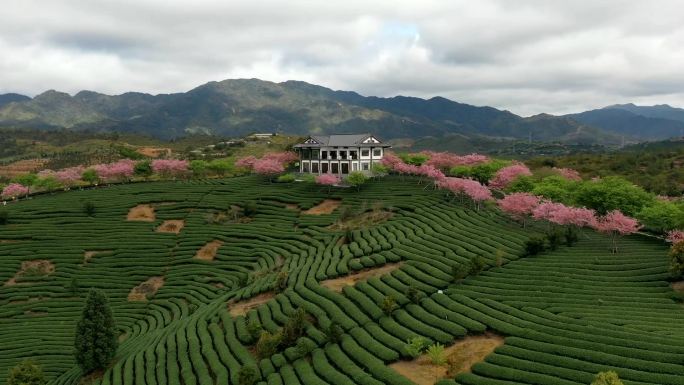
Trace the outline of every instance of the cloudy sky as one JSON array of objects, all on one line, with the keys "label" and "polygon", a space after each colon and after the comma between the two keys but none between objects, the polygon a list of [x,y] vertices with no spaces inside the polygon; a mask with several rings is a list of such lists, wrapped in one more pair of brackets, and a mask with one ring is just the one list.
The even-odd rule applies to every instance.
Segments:
[{"label": "cloudy sky", "polygon": [[495,106],[526,116],[542,112],[567,113],[618,103],[667,104],[684,107],[684,4],[678,0],[643,1],[593,0],[423,0],[419,1],[333,0],[110,0],[3,0],[0,15],[0,93],[17,92],[33,96],[51,88],[72,93],[85,89],[114,94],[132,90],[153,93],[183,92],[211,80],[254,77],[272,81],[303,80],[337,89],[354,90],[365,95],[392,96],[399,94],[426,97],[439,95],[470,104]]}]

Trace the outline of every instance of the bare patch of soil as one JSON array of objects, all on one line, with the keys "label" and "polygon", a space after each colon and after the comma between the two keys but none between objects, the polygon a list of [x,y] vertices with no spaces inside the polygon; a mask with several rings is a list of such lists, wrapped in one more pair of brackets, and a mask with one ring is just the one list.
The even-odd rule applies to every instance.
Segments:
[{"label": "bare patch of soil", "polygon": [[12,178],[22,174],[39,171],[49,162],[49,159],[27,159],[14,162],[4,166],[0,166],[0,177]]},{"label": "bare patch of soil", "polygon": [[169,156],[172,154],[172,150],[169,148],[146,147],[145,147],[141,147],[135,151],[144,156],[152,158],[157,158],[161,156]]},{"label": "bare patch of soil", "polygon": [[289,210],[298,211],[300,211],[300,209],[298,205],[296,204],[285,204],[285,208]]},{"label": "bare patch of soil", "polygon": [[257,307],[260,305],[265,303],[272,299],[276,295],[272,292],[267,292],[248,299],[235,302],[228,302],[229,313],[234,317],[246,315],[248,311]]},{"label": "bare patch of soil", "polygon": [[377,277],[391,272],[397,269],[403,265],[403,262],[399,262],[395,263],[390,263],[378,268],[373,268],[356,272],[348,275],[332,279],[321,281],[320,284],[325,287],[334,291],[341,292],[345,286],[352,286],[361,281],[366,280],[372,277]]},{"label": "bare patch of soil", "polygon": [[55,266],[51,261],[47,260],[31,260],[29,261],[23,261],[21,265],[20,269],[14,276],[4,283],[4,286],[12,286],[21,283],[17,281],[21,278],[25,278],[45,276],[52,274],[55,270]]},{"label": "bare patch of soil", "polygon": [[467,337],[446,348],[444,352],[447,361],[447,365],[434,365],[426,353],[413,360],[409,361],[401,361],[388,365],[393,369],[402,375],[419,385],[432,385],[439,380],[443,378],[454,378],[458,373],[470,372],[470,368],[476,363],[480,362],[498,347],[504,344],[504,338],[494,333],[487,333],[483,335]]},{"label": "bare patch of soil", "polygon": [[379,210],[377,211],[370,211],[343,221],[338,221],[327,228],[337,231],[352,230],[376,225],[390,219],[394,214],[388,211]]},{"label": "bare patch of soil", "polygon": [[17,240],[0,240],[0,244],[12,244],[21,242],[23,241]]},{"label": "bare patch of soil", "polygon": [[153,222],[156,218],[154,209],[151,205],[145,204],[140,204],[130,209],[126,219],[129,221],[134,221]]},{"label": "bare patch of soil", "polygon": [[680,293],[684,293],[684,281],[679,281],[671,284],[672,289],[676,292]]},{"label": "bare patch of soil", "polygon": [[160,276],[155,276],[148,279],[132,289],[128,296],[128,301],[148,301],[147,297],[156,294],[159,289],[164,286],[164,278]]},{"label": "bare patch of soil", "polygon": [[341,205],[341,201],[333,199],[325,199],[324,201],[317,205],[305,211],[302,211],[302,214],[309,215],[317,215],[330,214]]},{"label": "bare patch of soil", "polygon": [[210,242],[209,242],[204,246],[200,249],[198,251],[195,256],[196,259],[211,261],[214,259],[218,250],[223,244],[223,242],[219,240],[215,240]]},{"label": "bare patch of soil", "polygon": [[46,312],[42,311],[38,311],[26,310],[24,313],[25,315],[33,317],[47,316],[49,314]]},{"label": "bare patch of soil", "polygon": [[160,226],[156,228],[155,232],[168,233],[172,233],[179,234],[185,225],[185,220],[165,220]]},{"label": "bare patch of soil", "polygon": [[94,251],[96,250],[92,250],[90,251],[85,251],[84,254],[83,265],[85,265],[94,257],[99,254],[104,253],[111,252],[111,250],[102,250]]}]

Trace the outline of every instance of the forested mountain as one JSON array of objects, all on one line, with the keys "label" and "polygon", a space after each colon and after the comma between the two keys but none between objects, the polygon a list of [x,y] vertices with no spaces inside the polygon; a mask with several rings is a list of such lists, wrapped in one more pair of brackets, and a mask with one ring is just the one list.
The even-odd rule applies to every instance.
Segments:
[{"label": "forested mountain", "polygon": [[662,105],[656,106],[637,106],[632,104],[617,105],[565,116],[587,125],[597,127],[609,132],[645,140],[666,139],[681,136],[684,131],[684,110]]},{"label": "forested mountain", "polygon": [[491,107],[480,107],[459,103],[440,97],[429,99],[399,96],[390,98],[366,97],[353,92],[337,91],[299,81],[276,83],[252,79],[242,79],[208,83],[184,93],[155,95],[133,93],[111,96],[85,90],[73,96],[52,90],[41,94],[30,100],[17,100],[0,107],[0,125],[16,127],[88,129],[146,133],[159,138],[171,138],[193,133],[229,135],[242,135],[256,131],[271,131],[294,134],[341,132],[372,132],[386,139],[397,138],[439,137],[448,134],[475,134],[501,138],[511,138],[580,143],[587,142],[618,143],[618,138],[564,117],[557,117],[544,114],[526,118]]}]

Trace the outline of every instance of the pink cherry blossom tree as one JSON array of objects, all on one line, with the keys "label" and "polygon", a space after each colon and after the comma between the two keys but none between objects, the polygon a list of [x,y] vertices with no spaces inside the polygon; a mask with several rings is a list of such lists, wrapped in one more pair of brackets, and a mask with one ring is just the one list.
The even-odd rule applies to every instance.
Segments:
[{"label": "pink cherry blossom tree", "polygon": [[521,176],[528,176],[532,175],[532,174],[528,167],[522,164],[517,163],[503,168],[499,170],[489,182],[489,187],[497,189],[502,189],[506,187],[514,181]]},{"label": "pink cherry blossom tree", "polygon": [[500,199],[497,203],[501,210],[507,213],[516,219],[522,222],[523,228],[526,224],[526,220],[540,203],[540,197],[528,193],[520,192],[506,195],[503,199]]},{"label": "pink cherry blossom tree", "polygon": [[29,188],[20,184],[16,183],[11,183],[5,187],[2,191],[1,195],[3,199],[16,199],[28,195],[29,191]]},{"label": "pink cherry blossom tree", "polygon": [[465,179],[462,183],[463,183],[463,192],[475,203],[477,210],[479,210],[482,202],[492,199],[492,194],[489,188],[485,186],[474,180],[469,179]]},{"label": "pink cherry blossom tree", "polygon": [[258,174],[268,177],[270,181],[275,176],[285,171],[283,164],[276,159],[268,158],[263,158],[258,160],[253,163],[253,171]]},{"label": "pink cherry blossom tree", "polygon": [[274,160],[282,164],[288,164],[296,161],[300,158],[296,153],[290,151],[286,152],[280,152],[268,153],[264,155],[261,159],[267,160]]},{"label": "pink cherry blossom tree", "polygon": [[153,172],[157,174],[161,175],[165,177],[174,177],[182,176],[187,174],[189,169],[189,162],[186,160],[164,159],[157,159],[152,161],[151,166]]},{"label": "pink cherry blossom tree", "polygon": [[582,179],[578,171],[568,168],[557,168],[555,166],[552,170],[559,174],[561,176],[569,180],[576,181],[581,181]]},{"label": "pink cherry blossom tree", "polygon": [[666,236],[666,240],[674,245],[675,244],[682,242],[684,242],[684,230],[672,230],[668,232]]},{"label": "pink cherry blossom tree", "polygon": [[235,166],[239,168],[248,169],[246,170],[251,170],[254,164],[257,160],[257,158],[253,156],[247,156],[239,159],[235,162]]},{"label": "pink cherry blossom tree", "polygon": [[316,184],[327,186],[328,186],[328,193],[330,193],[331,187],[340,183],[340,178],[336,175],[330,173],[327,173],[316,176],[315,180]]},{"label": "pink cherry blossom tree", "polygon": [[618,252],[617,242],[619,236],[627,235],[635,233],[641,228],[637,220],[625,215],[618,210],[614,210],[597,219],[595,226],[595,229],[600,232],[609,234],[611,238],[613,247],[613,254]]},{"label": "pink cherry blossom tree", "polygon": [[82,175],[85,170],[84,166],[77,166],[75,167],[67,168],[57,171],[54,176],[56,180],[67,188],[69,188],[76,184],[81,178]]}]

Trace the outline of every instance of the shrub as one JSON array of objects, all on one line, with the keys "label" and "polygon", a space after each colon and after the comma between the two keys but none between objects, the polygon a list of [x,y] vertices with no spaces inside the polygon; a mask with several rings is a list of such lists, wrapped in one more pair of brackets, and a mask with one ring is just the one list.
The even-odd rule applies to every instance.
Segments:
[{"label": "shrub", "polygon": [[250,365],[245,365],[240,368],[238,372],[238,385],[253,385],[258,379],[258,375],[257,370],[254,366]]},{"label": "shrub", "polygon": [[340,325],[336,322],[332,321],[326,331],[326,335],[328,339],[331,343],[339,343],[341,342],[344,331]]},{"label": "shrub", "polygon": [[245,203],[243,210],[245,216],[250,217],[254,216],[258,211],[258,207],[256,202],[254,201],[249,201]]},{"label": "shrub", "polygon": [[424,297],[424,293],[418,289],[415,285],[410,285],[409,287],[408,285],[406,292],[406,296],[411,302],[415,303],[419,303],[422,298]]},{"label": "shrub", "polygon": [[262,359],[267,358],[271,356],[276,353],[281,344],[282,340],[282,335],[280,332],[276,333],[271,333],[266,331],[262,331],[258,341],[256,342],[255,351],[258,359]]},{"label": "shrub", "polygon": [[147,160],[137,162],[134,167],[134,175],[144,177],[148,177],[152,174],[152,170],[151,161]]},{"label": "shrub", "polygon": [[445,349],[443,345],[439,343],[431,345],[427,350],[427,353],[433,365],[445,365],[447,361],[445,353]]},{"label": "shrub", "polygon": [[495,264],[497,267],[501,267],[504,264],[505,260],[504,261],[505,252],[499,249],[497,249],[495,253]]},{"label": "shrub", "polygon": [[117,337],[114,320],[106,295],[100,290],[91,289],[88,294],[81,318],[76,327],[75,346],[75,359],[85,374],[97,369],[102,369],[106,368],[114,357],[118,346]]},{"label": "shrub", "polygon": [[1,210],[0,213],[0,225],[4,225],[8,223],[9,221],[9,212],[5,210]]},{"label": "shrub", "polygon": [[7,380],[7,385],[43,385],[47,383],[42,369],[40,365],[34,361],[30,360],[24,360],[10,370]]},{"label": "shrub", "polygon": [[83,205],[83,212],[88,216],[92,217],[94,216],[96,211],[96,207],[94,203],[90,202],[85,202]]},{"label": "shrub", "polygon": [[357,171],[356,171],[349,174],[346,180],[349,184],[357,188],[357,191],[359,191],[362,185],[366,182],[367,178],[366,175],[361,172]]},{"label": "shrub", "polygon": [[248,333],[255,339],[259,338],[260,335],[263,328],[259,321],[255,318],[251,318],[253,319],[250,319],[246,326]]},{"label": "shrub", "polygon": [[573,246],[579,239],[577,231],[574,227],[570,226],[568,226],[565,233],[565,242],[567,246]]},{"label": "shrub", "polygon": [[603,372],[599,372],[596,376],[594,380],[590,385],[623,385],[623,382],[619,378],[618,374],[613,371],[607,371]]},{"label": "shrub", "polygon": [[282,329],[282,344],[287,347],[294,345],[297,341],[297,339],[303,335],[306,319],[306,312],[303,308],[298,308],[288,319]]},{"label": "shrub", "polygon": [[477,275],[478,274],[487,266],[485,259],[481,256],[477,256],[471,259],[471,274]]},{"label": "shrub", "polygon": [[684,241],[673,244],[669,253],[670,261],[670,271],[675,279],[680,278],[684,273]]},{"label": "shrub", "polygon": [[295,175],[291,173],[286,174],[281,175],[277,178],[277,182],[282,183],[291,183],[295,181]]},{"label": "shrub", "polygon": [[545,240],[541,237],[536,236],[527,240],[524,245],[524,256],[533,256],[539,254],[545,250]]},{"label": "shrub", "polygon": [[408,339],[405,348],[406,352],[410,357],[414,358],[418,357],[423,351],[429,342],[426,338],[422,337],[415,337]]},{"label": "shrub", "polygon": [[555,250],[560,246],[564,239],[563,235],[560,231],[556,230],[551,230],[553,231],[549,231],[546,235],[546,240],[548,244],[550,250]]},{"label": "shrub", "polygon": [[316,347],[316,346],[315,342],[314,342],[308,338],[302,338],[297,341],[297,342],[295,346],[296,349],[298,354],[302,357],[303,357],[311,353]]},{"label": "shrub", "polygon": [[382,311],[387,315],[391,315],[394,310],[396,310],[397,306],[396,300],[393,296],[389,295],[388,295],[384,297],[380,307],[381,307]]},{"label": "shrub", "polygon": [[284,270],[278,273],[274,285],[274,290],[278,293],[279,293],[283,291],[287,288],[287,284],[289,275],[288,271]]},{"label": "shrub", "polygon": [[471,270],[471,264],[469,261],[468,263],[464,263],[454,266],[452,266],[452,276],[454,281],[458,281],[463,279],[465,278],[470,274]]}]

